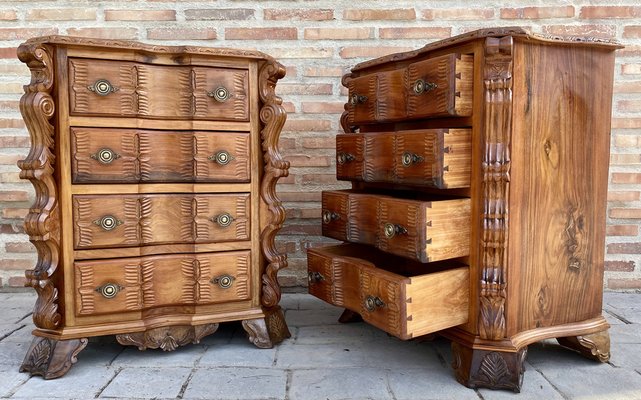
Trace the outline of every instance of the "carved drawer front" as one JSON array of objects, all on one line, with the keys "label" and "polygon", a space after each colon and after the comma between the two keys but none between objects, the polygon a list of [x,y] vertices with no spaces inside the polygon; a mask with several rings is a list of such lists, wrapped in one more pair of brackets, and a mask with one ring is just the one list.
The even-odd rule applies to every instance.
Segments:
[{"label": "carved drawer front", "polygon": [[[359,313],[365,321],[401,339],[408,339],[465,323],[468,319],[469,295],[469,267],[457,261],[423,264],[389,255],[368,247],[351,244],[342,245],[308,250],[308,273],[317,277],[308,284],[310,293],[330,303]],[[323,276],[318,278],[317,272]]]},{"label": "carved drawer front", "polygon": [[77,195],[73,197],[74,233],[74,244],[76,249],[137,246],[170,243],[204,243],[249,240],[250,219],[249,214],[249,194],[203,194],[199,195],[157,194],[148,195]]},{"label": "carved drawer front", "polygon": [[107,128],[71,128],[72,174],[73,183],[91,183],[112,182],[116,183],[149,182],[248,182],[250,178],[249,143],[249,134],[240,132],[174,131],[160,131]]},{"label": "carved drawer front", "polygon": [[471,155],[471,129],[431,129],[388,133],[337,134],[337,178],[341,180],[408,184],[439,188],[453,188],[470,187]]},{"label": "carved drawer front", "polygon": [[76,262],[74,265],[76,316],[136,311],[162,306],[196,304],[208,304],[250,299],[249,275],[250,251],[230,252],[159,256],[93,261]]},{"label": "carved drawer front", "polygon": [[248,71],[241,69],[226,69],[188,66],[163,66],[129,62],[73,58],[69,60],[70,112],[76,114],[137,116],[144,117],[237,120],[248,121]]},{"label": "carved drawer front", "polygon": [[[427,198],[423,200],[416,200],[345,190],[323,192],[323,235],[344,241],[374,245],[383,251],[424,262],[436,261],[469,255],[470,235],[470,199],[449,199]],[[336,222],[324,216],[338,214],[346,220],[347,229],[337,230],[331,225]],[[343,208],[347,205],[347,216],[339,213],[337,204]]]}]

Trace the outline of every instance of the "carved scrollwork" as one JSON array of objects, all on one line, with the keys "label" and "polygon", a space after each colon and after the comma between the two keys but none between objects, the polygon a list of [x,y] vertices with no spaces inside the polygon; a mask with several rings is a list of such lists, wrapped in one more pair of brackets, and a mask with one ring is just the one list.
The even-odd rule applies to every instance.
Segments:
[{"label": "carved scrollwork", "polygon": [[66,340],[61,341],[49,338],[41,337],[34,337],[23,362],[20,368],[20,372],[27,372],[31,375],[40,375],[47,379],[53,379],[64,375],[77,361],[77,354],[87,346],[88,342],[86,338]]},{"label": "carved scrollwork", "polygon": [[31,82],[23,87],[25,92],[20,101],[20,109],[31,138],[31,147],[26,159],[18,162],[21,178],[30,180],[35,190],[35,201],[25,219],[25,230],[38,253],[38,260],[34,269],[25,271],[26,281],[25,286],[33,287],[37,291],[38,295],[33,314],[33,319],[36,326],[43,329],[55,329],[60,326],[62,317],[58,310],[58,291],[53,282],[59,262],[60,226],[60,215],[57,197],[57,186],[53,175],[55,159],[54,150],[54,127],[51,121],[55,111],[52,89],[54,80],[54,74],[51,48],[45,45],[25,43],[18,48],[18,58],[29,66],[31,73]]},{"label": "carved scrollwork", "polygon": [[116,338],[121,345],[133,345],[137,346],[139,350],[154,349],[160,348],[164,351],[172,351],[180,347],[191,343],[195,344],[199,343],[202,338],[215,332],[218,328],[220,324],[209,324],[193,326],[175,326],[156,328],[141,332],[117,335]]},{"label": "carved scrollwork", "polygon": [[265,317],[242,321],[242,326],[248,335],[249,341],[259,348],[271,348],[285,339],[291,336],[285,321],[283,313],[281,308],[277,306],[266,312]]},{"label": "carved scrollwork", "polygon": [[[341,116],[340,121],[341,126],[344,132],[347,133],[354,132],[354,127],[350,126],[350,118],[349,111],[352,107],[348,100],[344,105],[344,111]],[[342,78],[341,82],[343,86],[347,88],[349,87],[349,83],[353,78],[353,74],[345,74]]]},{"label": "carved scrollwork", "polygon": [[282,99],[275,95],[275,87],[278,80],[285,76],[285,68],[280,64],[274,61],[269,61],[262,66],[259,73],[259,90],[262,107],[259,114],[263,127],[261,134],[262,149],[264,158],[264,174],[260,189],[260,197],[267,207],[267,224],[263,229],[260,236],[262,250],[267,262],[262,278],[262,304],[266,307],[275,307],[280,300],[281,293],[277,278],[278,271],[287,266],[287,257],[276,249],[274,239],[276,234],[282,227],[285,217],[285,212],[280,200],[276,194],[276,184],[279,178],[288,176],[290,163],[282,159],[277,147],[280,133],[286,119],[286,113],[282,105]]}]

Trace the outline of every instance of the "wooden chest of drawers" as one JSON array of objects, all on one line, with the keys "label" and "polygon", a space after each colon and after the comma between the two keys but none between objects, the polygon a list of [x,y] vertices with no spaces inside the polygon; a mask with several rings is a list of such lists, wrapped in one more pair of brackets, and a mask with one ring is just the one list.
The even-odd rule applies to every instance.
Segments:
[{"label": "wooden chest of drawers", "polygon": [[256,347],[271,347],[290,335],[278,304],[281,294],[276,278],[278,270],[286,266],[286,257],[275,249],[274,237],[284,221],[284,211],[274,191],[277,179],[288,174],[289,163],[282,160],[276,145],[286,115],[274,91],[277,80],[284,77],[285,69],[270,57],[257,52],[226,49],[151,46],[138,43],[53,36],[33,39],[18,47],[19,59],[28,64],[33,76],[19,105],[33,142],[27,159],[19,163],[22,178],[31,180],[36,190],[36,202],[26,218],[26,230],[40,257],[34,270],[27,271],[27,285],[35,288],[39,296],[34,310],[35,336],[21,369],[51,379],[62,375],[71,367],[90,336],[116,334],[119,343],[166,350],[197,341],[216,330],[220,322],[240,320]]},{"label": "wooden chest of drawers", "polygon": [[520,390],[527,345],[550,337],[594,360],[609,360],[608,324],[601,314],[605,221],[605,202],[607,193],[611,100],[615,42],[590,38],[535,35],[517,27],[479,30],[428,45],[416,51],[396,54],[359,64],[342,81],[350,92],[341,121],[345,133],[336,137],[337,178],[353,182],[351,190],[323,192],[322,219],[323,235],[350,243],[308,250],[309,293],[346,310],[340,321],[364,320],[403,340],[435,332],[451,338],[456,378],[466,386]]}]

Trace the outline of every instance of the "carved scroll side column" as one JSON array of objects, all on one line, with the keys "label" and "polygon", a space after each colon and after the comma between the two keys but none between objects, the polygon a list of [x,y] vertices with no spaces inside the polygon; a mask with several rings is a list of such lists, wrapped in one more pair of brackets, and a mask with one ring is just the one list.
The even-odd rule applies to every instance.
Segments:
[{"label": "carved scroll side column", "polygon": [[507,278],[508,208],[510,173],[510,149],[512,110],[512,56],[513,40],[511,36],[501,38],[487,38],[485,44],[484,87],[485,102],[484,129],[482,140],[483,151],[482,178],[482,209],[480,263],[481,269],[479,334],[482,339],[499,340],[506,336],[505,306]]},{"label": "carved scroll side column", "polygon": [[[350,110],[351,106],[349,100],[344,104],[344,111],[341,116],[340,121],[341,126],[345,134],[346,133],[356,132],[356,127],[350,125]],[[351,73],[349,74],[345,74],[342,78],[341,83],[345,88],[349,88],[349,82],[353,79],[354,75]]]}]

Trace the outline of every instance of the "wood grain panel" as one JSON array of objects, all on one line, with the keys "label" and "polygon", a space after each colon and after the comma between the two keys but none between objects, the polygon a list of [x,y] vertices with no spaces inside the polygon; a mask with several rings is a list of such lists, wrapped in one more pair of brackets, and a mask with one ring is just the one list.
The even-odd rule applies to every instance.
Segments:
[{"label": "wood grain panel", "polygon": [[[195,118],[212,119],[219,119],[248,120],[249,116],[248,97],[247,89],[248,87],[248,70],[238,70],[194,67],[192,71],[194,107],[193,113]],[[229,93],[230,98],[221,102],[214,99],[209,94],[222,87],[226,89]]]},{"label": "wood grain panel", "polygon": [[358,311],[365,321],[397,337],[402,336],[402,332],[405,324],[406,318],[401,309],[404,311],[404,303],[405,297],[403,292],[404,278],[370,266],[366,264],[362,264],[360,270],[359,278],[360,308]]}]

